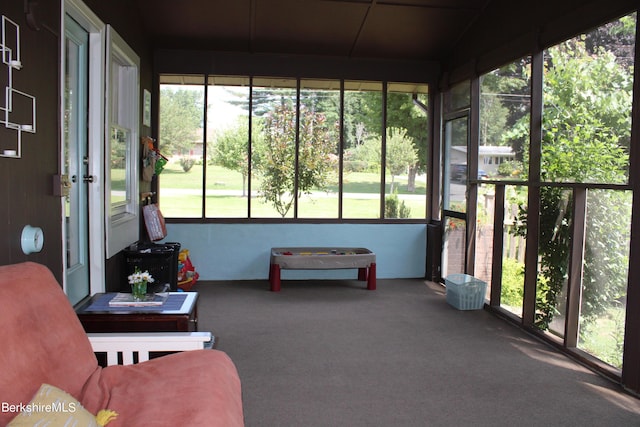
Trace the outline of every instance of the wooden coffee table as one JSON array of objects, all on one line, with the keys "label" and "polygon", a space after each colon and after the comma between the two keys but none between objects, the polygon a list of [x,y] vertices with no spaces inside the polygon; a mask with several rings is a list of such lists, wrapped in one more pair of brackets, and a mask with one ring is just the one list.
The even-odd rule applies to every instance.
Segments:
[{"label": "wooden coffee table", "polygon": [[76,313],[86,332],[91,333],[96,332],[100,333],[105,332],[195,332],[198,328],[197,308],[198,292],[170,292],[168,298],[162,306],[140,307],[109,307],[108,302],[116,293],[99,293],[87,298],[76,305]]}]

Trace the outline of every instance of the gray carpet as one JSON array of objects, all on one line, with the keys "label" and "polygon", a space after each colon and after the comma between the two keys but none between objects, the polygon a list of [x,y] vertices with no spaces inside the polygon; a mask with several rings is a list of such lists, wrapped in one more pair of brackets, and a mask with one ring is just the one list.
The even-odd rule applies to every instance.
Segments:
[{"label": "gray carpet", "polygon": [[366,291],[364,283],[355,281],[283,281],[281,293],[268,292],[268,282],[199,282],[193,290],[199,291],[199,329],[212,331],[217,338],[217,348],[228,353],[236,364],[242,381],[245,418],[247,427],[382,426],[640,426],[640,400],[621,392],[616,386],[486,311],[458,311],[446,304],[443,289],[420,280],[379,280],[377,291]]}]

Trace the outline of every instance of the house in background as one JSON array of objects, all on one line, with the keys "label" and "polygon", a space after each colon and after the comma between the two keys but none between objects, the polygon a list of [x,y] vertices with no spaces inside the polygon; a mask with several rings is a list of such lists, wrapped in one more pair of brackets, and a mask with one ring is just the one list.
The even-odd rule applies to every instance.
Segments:
[{"label": "house in background", "polygon": [[[478,169],[484,171],[489,176],[494,176],[498,174],[498,168],[502,163],[515,160],[515,153],[512,147],[508,146],[488,146],[482,145],[478,147]],[[455,146],[451,148],[451,164],[466,164],[467,160],[467,146]]]},{"label": "house in background", "polygon": [[[445,253],[472,275],[476,268],[475,243],[478,184],[458,185],[451,194],[462,212],[442,203],[448,184],[442,160],[458,154],[444,152],[446,128],[462,129],[470,168],[488,171],[510,153],[484,155],[477,142],[479,77],[523,57],[531,67],[531,125],[532,159],[540,159],[543,63],[545,49],[638,10],[637,0],[585,1],[544,0],[523,2],[462,0],[442,5],[431,0],[397,1],[248,0],[235,2],[54,0],[50,1],[7,0],[0,7],[0,14],[7,18],[4,58],[17,53],[17,36],[19,32],[20,64],[0,68],[0,82],[34,98],[37,109],[35,132],[0,125],[0,152],[5,152],[20,137],[21,155],[0,157],[0,235],[0,263],[7,264],[29,260],[48,265],[73,299],[94,292],[121,288],[126,246],[146,236],[140,219],[141,193],[155,192],[162,208],[162,185],[124,174],[139,167],[139,137],[158,138],[159,85],[174,76],[196,79],[203,87],[222,80],[246,87],[284,86],[304,94],[304,84],[331,82],[340,94],[357,89],[376,93],[381,105],[389,105],[398,93],[420,104],[422,95],[427,95],[428,124],[421,154],[428,176],[420,219],[384,218],[385,178],[380,176],[379,206],[365,219],[336,214],[333,218],[315,218],[298,214],[285,218],[251,216],[223,217],[204,207],[199,216],[168,219],[169,238],[188,247],[203,280],[267,279],[270,246],[361,244],[377,252],[380,278],[425,277],[428,253],[440,252],[427,237],[433,223],[463,224],[463,246]],[[579,241],[575,240],[569,285],[574,291],[566,301],[568,322],[559,335],[540,331],[534,324],[538,230],[534,221],[529,224],[522,312],[505,314],[498,295],[488,295],[490,308],[640,394],[640,239],[630,238],[624,333],[624,365],[620,370],[600,362],[579,348],[578,334],[580,282]],[[630,132],[630,167],[623,183],[594,183],[596,189],[635,195],[640,191],[640,103],[640,67],[635,67]],[[533,163],[532,182],[483,181],[482,188],[495,190],[496,200],[513,186],[527,186],[527,207],[534,217],[540,210],[539,164]],[[585,221],[589,182],[569,183],[563,189],[577,204],[575,218]],[[26,254],[21,247],[23,229],[29,225],[41,228],[44,241],[41,251]],[[71,125],[85,141],[86,152],[69,150],[68,139]],[[89,75],[76,81],[78,90],[69,90],[70,64],[89,71]],[[634,204],[628,226],[632,237],[640,230],[640,204]],[[21,118],[12,122],[27,123],[29,106],[15,104]],[[394,111],[379,110],[382,121],[395,121]],[[493,271],[501,272],[500,255],[490,261]],[[193,180],[194,190],[203,195],[204,180]],[[68,110],[66,100],[85,93],[74,100],[77,109]],[[494,232],[494,248],[500,248],[502,233]],[[128,163],[113,164],[124,152],[129,154]],[[494,282],[492,289],[499,293],[500,283]],[[72,117],[70,111],[89,112]],[[580,238],[579,225],[571,231]],[[635,64],[640,55],[635,43]]]}]

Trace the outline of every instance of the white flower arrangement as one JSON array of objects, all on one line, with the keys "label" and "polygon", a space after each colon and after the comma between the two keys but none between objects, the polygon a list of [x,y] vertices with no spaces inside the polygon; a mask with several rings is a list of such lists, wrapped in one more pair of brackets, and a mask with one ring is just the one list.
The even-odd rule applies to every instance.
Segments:
[{"label": "white flower arrangement", "polygon": [[133,274],[132,274],[128,276],[128,280],[130,284],[135,284],[145,282],[149,283],[153,283],[154,279],[151,274],[147,271],[142,272],[136,267]]}]

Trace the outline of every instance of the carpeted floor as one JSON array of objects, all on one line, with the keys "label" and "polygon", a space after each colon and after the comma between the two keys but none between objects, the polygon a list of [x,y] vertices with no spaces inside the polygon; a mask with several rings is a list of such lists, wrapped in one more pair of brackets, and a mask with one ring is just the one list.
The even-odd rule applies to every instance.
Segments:
[{"label": "carpeted floor", "polygon": [[366,291],[364,283],[355,281],[283,281],[282,292],[270,293],[267,281],[243,282],[199,282],[193,290],[199,291],[199,329],[212,331],[217,338],[217,348],[228,353],[236,364],[242,381],[245,418],[247,427],[389,426],[640,426],[640,400],[621,392],[616,386],[486,311],[457,311],[445,302],[444,289],[420,280],[378,280],[378,291]]}]

